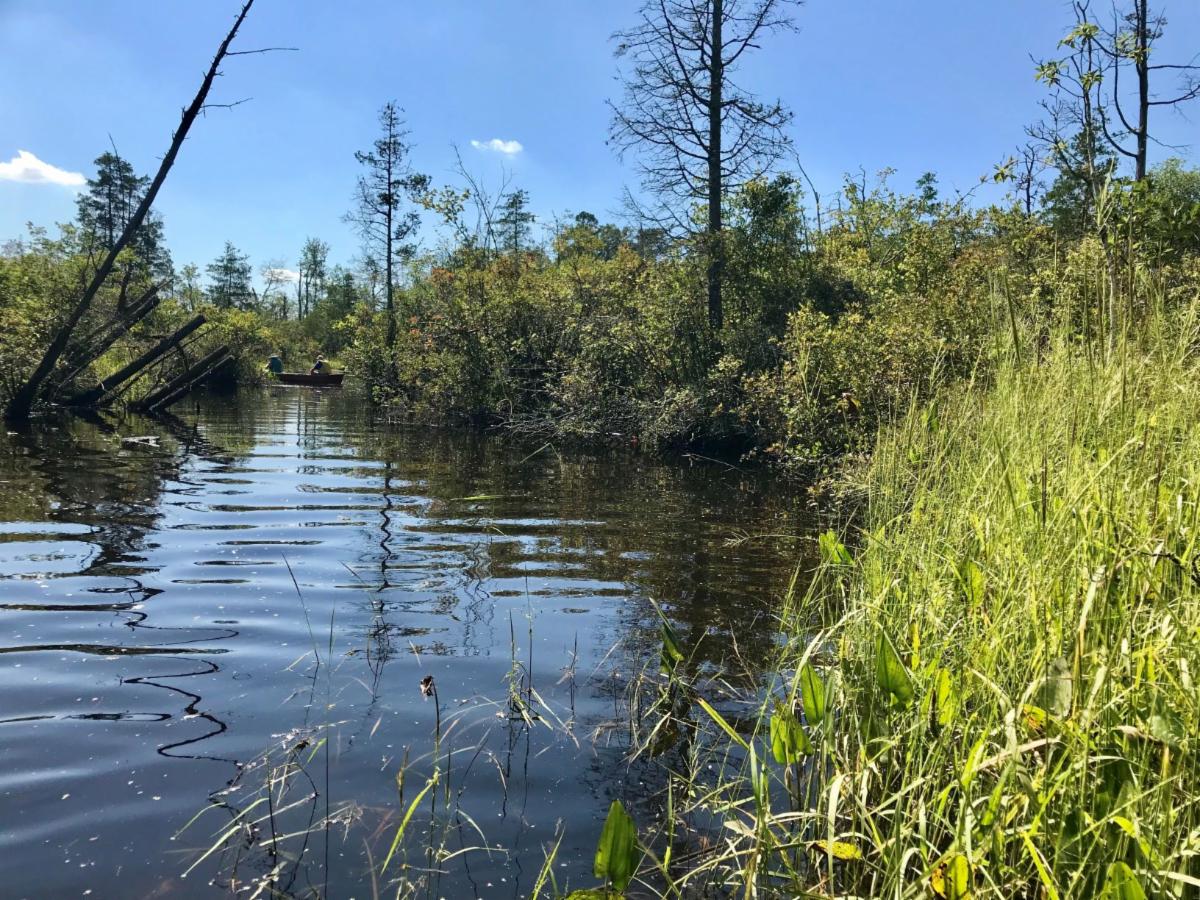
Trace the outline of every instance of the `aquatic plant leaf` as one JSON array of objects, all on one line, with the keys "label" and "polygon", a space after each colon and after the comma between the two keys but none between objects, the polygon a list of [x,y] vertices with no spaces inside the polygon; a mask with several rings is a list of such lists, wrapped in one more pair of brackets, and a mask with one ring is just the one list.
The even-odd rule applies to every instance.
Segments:
[{"label": "aquatic plant leaf", "polygon": [[959,565],[958,574],[968,607],[973,609],[981,605],[984,599],[986,584],[986,580],[982,569],[973,559],[966,559]]},{"label": "aquatic plant leaf", "polygon": [[1051,662],[1038,694],[1038,705],[1052,715],[1059,718],[1065,718],[1070,714],[1073,698],[1073,679],[1069,663],[1065,658],[1059,657]]},{"label": "aquatic plant leaf", "polygon": [[970,900],[972,893],[972,880],[969,862],[964,855],[958,854],[951,859],[947,868],[946,876],[946,900]]},{"label": "aquatic plant leaf", "polygon": [[801,670],[800,675],[801,699],[805,720],[810,724],[818,724],[824,719],[826,711],[826,692],[824,682],[811,665],[806,663]]},{"label": "aquatic plant leaf", "polygon": [[668,674],[673,673],[678,665],[684,658],[678,636],[669,623],[664,619],[661,624],[662,641],[661,660],[661,668],[663,672]]},{"label": "aquatic plant leaf", "polygon": [[844,861],[859,860],[863,858],[861,850],[854,844],[848,842],[838,841],[819,840],[810,842],[808,846],[813,849],[819,850],[835,859]]},{"label": "aquatic plant leaf", "polygon": [[636,826],[619,800],[614,800],[611,805],[598,843],[594,864],[594,873],[596,877],[605,879],[618,892],[623,892],[635,873],[638,860]]},{"label": "aquatic plant leaf", "polygon": [[1106,900],[1147,900],[1147,896],[1131,868],[1125,862],[1116,862],[1109,865],[1102,897]]},{"label": "aquatic plant leaf", "polygon": [[701,697],[697,697],[696,702],[728,736],[744,749],[749,750],[751,745],[740,735],[737,732],[720,713]]},{"label": "aquatic plant leaf", "polygon": [[957,715],[960,704],[960,698],[954,686],[952,676],[946,668],[938,668],[935,683],[934,708],[936,721],[939,726],[946,727],[950,725]]},{"label": "aquatic plant leaf", "polygon": [[609,900],[613,896],[608,892],[601,889],[580,889],[571,892],[569,895],[566,895],[565,900]]},{"label": "aquatic plant leaf", "polygon": [[813,747],[802,726],[791,709],[777,699],[770,722],[769,729],[773,756],[779,765],[790,765],[798,763],[804,756],[813,754]]},{"label": "aquatic plant leaf", "polygon": [[1114,815],[1108,820],[1119,828],[1135,842],[1145,858],[1154,864],[1153,849],[1147,840],[1140,835],[1137,828],[1132,821],[1127,818],[1122,816]]},{"label": "aquatic plant leaf", "polygon": [[888,635],[881,630],[878,635],[876,646],[876,673],[879,684],[885,690],[899,703],[906,706],[910,703],[915,695],[914,687],[909,673]]},{"label": "aquatic plant leaf", "polygon": [[1185,737],[1185,731],[1184,726],[1178,715],[1168,707],[1162,706],[1160,710],[1150,715],[1146,722],[1146,731],[1155,740],[1164,745],[1173,749],[1179,749]]},{"label": "aquatic plant leaf", "polygon": [[849,566],[853,564],[853,558],[845,546],[838,539],[835,533],[831,530],[821,534],[818,539],[818,543],[822,562],[829,565]]}]

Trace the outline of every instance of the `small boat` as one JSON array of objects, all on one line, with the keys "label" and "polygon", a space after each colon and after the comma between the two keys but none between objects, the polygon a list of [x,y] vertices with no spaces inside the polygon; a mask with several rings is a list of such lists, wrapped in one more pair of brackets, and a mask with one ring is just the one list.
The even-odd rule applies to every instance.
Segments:
[{"label": "small boat", "polygon": [[316,387],[336,387],[341,385],[344,378],[344,373],[330,374],[321,374],[293,373],[283,372],[275,375],[276,380],[283,384]]}]

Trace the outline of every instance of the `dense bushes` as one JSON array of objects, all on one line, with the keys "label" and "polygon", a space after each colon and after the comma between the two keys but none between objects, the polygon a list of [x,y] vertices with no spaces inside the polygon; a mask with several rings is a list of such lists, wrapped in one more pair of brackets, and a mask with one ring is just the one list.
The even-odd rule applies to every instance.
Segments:
[{"label": "dense bushes", "polygon": [[[728,199],[724,237],[725,326],[716,334],[706,324],[706,246],[603,224],[585,213],[556,230],[546,247],[462,237],[455,246],[414,260],[397,301],[395,340],[389,347],[376,274],[333,269],[298,319],[275,318],[266,303],[247,309],[206,309],[216,325],[207,334],[236,349],[243,380],[253,378],[270,352],[283,349],[289,368],[305,368],[318,351],[334,356],[395,414],[422,421],[468,420],[557,437],[638,439],[645,446],[721,449],[807,468],[868,445],[877,427],[951,379],[987,376],[994,362],[994,340],[1029,315],[1088,340],[1114,333],[1141,313],[1132,283],[1153,268],[1166,296],[1187,296],[1200,276],[1200,173],[1169,162],[1141,185],[1110,184],[1096,204],[1090,236],[1065,238],[1054,229],[1055,214],[1012,207],[977,209],[963,199],[941,199],[932,176],[923,177],[912,194],[893,191],[885,171],[875,183],[848,179],[834,204],[815,217],[797,183],[786,176],[752,182]],[[77,232],[69,227],[57,240],[38,232],[0,257],[0,350],[6,359],[4,392],[34,365],[64,311],[59,301],[88,264]],[[83,372],[83,379],[99,379],[195,310],[197,292],[182,284],[132,336]],[[82,329],[113,316],[122,302],[121,279],[112,280]],[[144,267],[132,266],[123,294],[133,297],[148,284]],[[1039,353],[1045,331],[1026,350]]]}]

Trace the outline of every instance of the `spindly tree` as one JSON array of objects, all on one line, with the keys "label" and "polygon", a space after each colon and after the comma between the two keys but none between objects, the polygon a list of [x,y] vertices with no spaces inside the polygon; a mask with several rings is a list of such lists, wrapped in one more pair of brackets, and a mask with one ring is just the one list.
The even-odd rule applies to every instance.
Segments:
[{"label": "spindly tree", "polygon": [[[1167,24],[1165,16],[1151,9],[1150,0],[1115,0],[1111,8],[1111,25],[1101,18],[1108,13],[1107,4],[1103,14],[1091,0],[1072,0],[1071,6],[1075,19],[1074,26],[1058,45],[1067,55],[1039,62],[1038,77],[1053,90],[1051,120],[1083,134],[1085,140],[1103,141],[1114,153],[1133,161],[1135,181],[1144,181],[1148,174],[1148,148],[1153,139],[1149,118],[1154,108],[1176,107],[1200,98],[1200,66],[1194,59],[1184,62],[1162,62],[1155,55],[1155,46],[1164,33]],[[1161,81],[1174,82],[1164,95]],[[1064,141],[1061,133],[1052,136]]]},{"label": "spindly tree", "polygon": [[536,217],[528,208],[529,195],[527,191],[519,189],[505,194],[500,201],[496,223],[496,228],[503,246],[509,253],[518,254],[529,242],[531,227]]},{"label": "spindly tree", "polygon": [[387,346],[394,347],[396,338],[395,292],[397,262],[415,252],[409,241],[419,225],[419,212],[414,208],[405,209],[405,200],[415,200],[429,189],[429,177],[412,171],[409,160],[410,149],[400,107],[394,102],[387,102],[379,112],[380,134],[369,151],[356,152],[355,157],[363,169],[357,183],[353,208],[346,218],[357,228],[362,240],[364,256],[380,270],[383,276],[387,321]]},{"label": "spindly tree", "polygon": [[298,317],[302,319],[311,312],[320,298],[320,294],[324,287],[327,273],[329,245],[317,238],[309,238],[304,242],[298,266],[297,297]]},{"label": "spindly tree", "polygon": [[798,0],[644,0],[637,26],[615,34],[617,56],[628,60],[623,101],[613,105],[612,142],[622,151],[637,150],[645,188],[661,201],[657,218],[691,232],[694,206],[702,202],[706,208],[704,229],[709,261],[707,269],[708,317],[714,331],[722,327],[723,203],[728,192],[761,175],[779,159],[789,144],[783,130],[792,117],[779,101],[762,103],[733,80],[744,55],[760,47],[764,35],[792,27],[790,12]]},{"label": "spindly tree", "polygon": [[200,269],[194,264],[190,263],[183,266],[179,272],[176,281],[176,292],[184,307],[190,311],[194,311],[203,304],[205,298],[203,289],[200,283]]}]

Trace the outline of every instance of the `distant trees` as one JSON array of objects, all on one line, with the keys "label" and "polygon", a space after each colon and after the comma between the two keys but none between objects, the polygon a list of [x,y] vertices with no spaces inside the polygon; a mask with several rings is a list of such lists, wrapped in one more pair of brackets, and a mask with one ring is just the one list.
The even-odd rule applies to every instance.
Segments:
[{"label": "distant trees", "polygon": [[297,292],[297,316],[302,319],[312,311],[324,288],[327,273],[329,245],[317,238],[309,237],[304,243],[298,265]]},{"label": "distant trees", "polygon": [[555,250],[559,258],[578,256],[593,257],[605,260],[613,259],[622,245],[632,243],[624,230],[611,223],[602,224],[594,214],[583,210],[575,216],[572,223],[560,229],[555,239]]},{"label": "distant trees", "polygon": [[200,283],[200,269],[194,264],[190,263],[183,266],[179,271],[176,281],[176,291],[180,301],[184,307],[190,311],[195,311],[204,303],[205,297],[203,289]]},{"label": "distant trees", "polygon": [[645,188],[660,200],[660,220],[689,231],[693,230],[692,208],[699,200],[707,206],[704,230],[708,245],[708,319],[714,331],[722,328],[722,204],[728,191],[762,174],[779,159],[789,144],[782,130],[792,116],[779,102],[761,103],[732,80],[743,55],[759,47],[766,33],[791,28],[790,8],[798,5],[796,0],[645,0],[637,26],[615,34],[617,57],[630,59],[622,102],[612,105],[611,141],[622,151],[638,151]]},{"label": "distant trees", "polygon": [[397,261],[412,255],[415,249],[407,242],[419,226],[419,212],[415,209],[405,210],[405,199],[414,200],[429,189],[429,177],[412,171],[409,161],[410,150],[400,108],[395,102],[387,102],[379,112],[380,134],[369,151],[358,151],[355,155],[363,170],[357,182],[353,208],[346,219],[356,227],[362,240],[364,254],[382,273],[387,319],[387,341],[389,347],[394,346],[396,337],[395,294]]},{"label": "distant trees", "polygon": [[244,309],[251,306],[255,296],[251,283],[251,267],[248,256],[240,252],[231,242],[227,241],[221,255],[205,268],[209,277],[208,296],[211,303],[219,309]]},{"label": "distant trees", "polygon": [[528,244],[532,225],[536,217],[528,208],[529,195],[527,191],[520,189],[504,194],[497,209],[499,214],[496,223],[502,245],[506,251],[516,256]]}]

